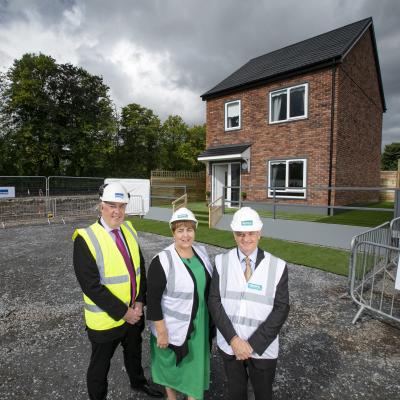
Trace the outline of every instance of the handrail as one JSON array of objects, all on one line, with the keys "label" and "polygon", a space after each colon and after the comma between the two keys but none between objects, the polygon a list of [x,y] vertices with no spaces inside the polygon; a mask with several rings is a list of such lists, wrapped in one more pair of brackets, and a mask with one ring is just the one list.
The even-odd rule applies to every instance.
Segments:
[{"label": "handrail", "polygon": [[[213,228],[218,222],[221,218],[224,213],[224,204],[225,206],[224,196],[221,196],[209,204],[208,203],[209,215],[209,228]],[[220,205],[216,205],[217,201],[218,202],[222,203]]]},{"label": "handrail", "polygon": [[[185,194],[181,196],[175,200],[170,204],[172,204],[173,212],[174,212],[178,209],[182,207],[187,205],[187,193],[185,193]],[[181,201],[183,200],[183,203],[178,206],[176,205]]]}]

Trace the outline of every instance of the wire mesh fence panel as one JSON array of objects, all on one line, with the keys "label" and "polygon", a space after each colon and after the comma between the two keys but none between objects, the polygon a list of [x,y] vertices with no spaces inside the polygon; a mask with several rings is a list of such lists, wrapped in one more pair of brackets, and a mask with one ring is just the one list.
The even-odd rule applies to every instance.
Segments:
[{"label": "wire mesh fence panel", "polygon": [[30,197],[32,198],[4,199],[0,200],[0,220],[3,226],[8,225],[13,225],[24,222],[36,222],[42,220],[46,220],[53,217],[53,208],[51,199],[44,197]]},{"label": "wire mesh fence panel", "polygon": [[78,196],[74,197],[55,197],[51,198],[47,197],[25,198],[0,200],[0,223],[3,228],[26,223],[50,223],[54,221],[62,222],[69,218],[84,217],[91,217],[96,218],[98,215],[98,209],[99,201],[98,196]]},{"label": "wire mesh fence panel", "polygon": [[99,187],[104,183],[104,178],[96,177],[80,177],[58,176],[49,176],[48,179],[48,196],[68,196],[83,195],[87,196],[94,195],[98,195],[99,191]]},{"label": "wire mesh fence panel", "polygon": [[98,196],[77,196],[73,197],[67,196],[69,197],[60,197],[54,198],[54,216],[60,218],[65,219],[71,217],[83,216],[86,217],[97,217],[99,213],[99,200]]},{"label": "wire mesh fence panel", "polygon": [[352,298],[360,307],[353,321],[354,324],[364,310],[368,310],[376,315],[392,320],[396,322],[400,322],[400,291],[395,289],[395,282],[399,259],[400,249],[386,244],[360,241],[354,246],[353,250],[350,293]]},{"label": "wire mesh fence panel", "polygon": [[393,219],[390,224],[391,237],[392,241],[392,246],[396,247],[400,247],[400,217]]},{"label": "wire mesh fence panel", "polygon": [[360,242],[369,242],[381,244],[390,245],[391,243],[391,237],[390,222],[388,221],[378,226],[353,237],[350,246],[350,254],[348,272],[348,293],[351,289],[352,267],[353,269],[354,258],[356,254],[356,250],[357,246]]},{"label": "wire mesh fence panel", "polygon": [[0,187],[13,187],[15,190],[15,197],[40,197],[46,195],[46,191],[47,183],[46,185],[47,178],[43,176],[0,176]]}]

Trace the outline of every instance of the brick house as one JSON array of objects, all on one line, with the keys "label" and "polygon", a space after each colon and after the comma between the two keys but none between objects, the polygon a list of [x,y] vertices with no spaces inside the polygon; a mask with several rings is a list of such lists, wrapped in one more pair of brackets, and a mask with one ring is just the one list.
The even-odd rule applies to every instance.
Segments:
[{"label": "brick house", "polygon": [[279,202],[316,206],[341,205],[376,200],[377,192],[364,192],[317,190],[314,186],[357,187],[380,187],[380,166],[382,117],[386,108],[372,18],[368,18],[252,59],[214,87],[200,97],[206,102],[207,124],[207,148],[197,159],[207,164],[207,190],[211,191],[213,201],[221,196],[226,186],[225,199],[228,205],[237,205],[240,190],[246,191],[248,201],[272,201],[274,186]]}]

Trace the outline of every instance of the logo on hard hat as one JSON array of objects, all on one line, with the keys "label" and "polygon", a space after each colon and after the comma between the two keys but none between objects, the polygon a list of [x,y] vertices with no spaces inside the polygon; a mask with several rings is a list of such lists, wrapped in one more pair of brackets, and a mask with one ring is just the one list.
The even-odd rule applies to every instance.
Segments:
[{"label": "logo on hard hat", "polygon": [[115,198],[118,199],[124,199],[124,194],[122,193],[117,193],[119,192],[115,193]]},{"label": "logo on hard hat", "polygon": [[241,221],[241,225],[244,226],[251,226],[253,225],[253,221],[251,220],[244,220],[246,221]]},{"label": "logo on hard hat", "polygon": [[180,214],[176,217],[179,218],[188,218],[188,214]]}]

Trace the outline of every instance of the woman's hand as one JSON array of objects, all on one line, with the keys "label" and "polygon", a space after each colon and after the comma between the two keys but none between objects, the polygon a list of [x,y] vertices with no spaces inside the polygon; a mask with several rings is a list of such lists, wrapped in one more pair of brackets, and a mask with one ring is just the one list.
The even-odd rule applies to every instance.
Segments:
[{"label": "woman's hand", "polygon": [[162,348],[167,348],[169,343],[168,332],[167,328],[166,328],[164,320],[160,320],[158,321],[154,321],[155,329],[156,327],[157,337],[157,347]]},{"label": "woman's hand", "polygon": [[168,338],[168,333],[166,329],[165,331],[161,332],[162,333],[157,332],[157,346],[160,348],[167,348],[169,343]]}]

